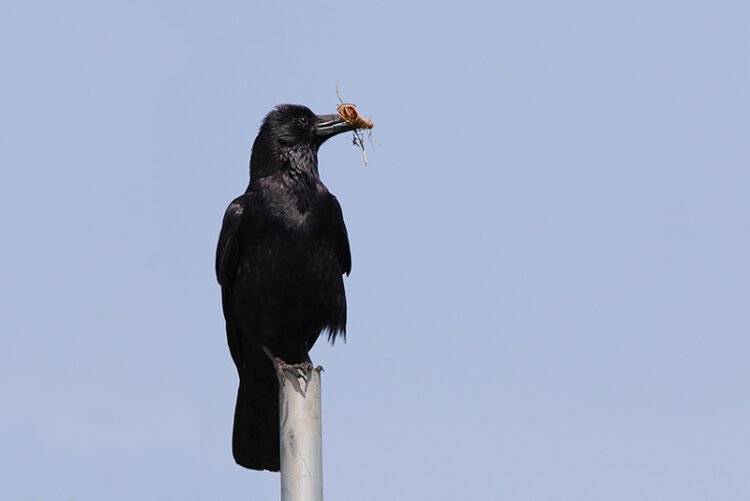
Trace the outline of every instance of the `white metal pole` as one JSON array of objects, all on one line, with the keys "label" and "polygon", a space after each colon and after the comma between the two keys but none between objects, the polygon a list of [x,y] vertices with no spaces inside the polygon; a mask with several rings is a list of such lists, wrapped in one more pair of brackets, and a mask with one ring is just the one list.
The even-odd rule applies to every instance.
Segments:
[{"label": "white metal pole", "polygon": [[283,369],[284,383],[280,385],[280,459],[281,501],[323,501],[321,405],[321,367],[306,371],[304,380],[293,370]]}]

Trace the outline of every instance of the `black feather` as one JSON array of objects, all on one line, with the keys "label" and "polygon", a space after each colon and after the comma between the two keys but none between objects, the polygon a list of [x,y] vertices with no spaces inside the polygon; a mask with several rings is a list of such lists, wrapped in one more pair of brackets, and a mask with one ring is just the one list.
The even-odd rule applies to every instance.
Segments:
[{"label": "black feather", "polygon": [[251,469],[279,471],[278,410],[278,384],[272,362],[264,352],[264,347],[290,365],[308,360],[308,353],[323,330],[327,330],[332,341],[339,335],[344,336],[346,327],[346,303],[343,275],[351,272],[350,247],[340,205],[321,182],[318,171],[317,151],[323,141],[344,128],[324,136],[314,128],[318,118],[306,106],[282,105],[273,110],[265,119],[254,143],[250,165],[250,182],[246,192],[231,203],[225,214],[217,248],[216,273],[221,287],[228,342],[240,379],[234,422],[233,453],[237,463]]}]

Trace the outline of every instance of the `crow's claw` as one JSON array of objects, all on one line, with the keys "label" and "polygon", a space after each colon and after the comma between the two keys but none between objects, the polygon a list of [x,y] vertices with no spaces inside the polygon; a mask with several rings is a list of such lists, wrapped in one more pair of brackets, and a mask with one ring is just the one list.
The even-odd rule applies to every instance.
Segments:
[{"label": "crow's claw", "polygon": [[308,360],[298,364],[288,364],[276,356],[273,360],[277,375],[281,385],[284,386],[286,378],[283,371],[288,371],[294,374],[298,379],[302,379],[306,382],[308,381],[307,377],[307,373],[313,370],[313,366],[312,362]]}]

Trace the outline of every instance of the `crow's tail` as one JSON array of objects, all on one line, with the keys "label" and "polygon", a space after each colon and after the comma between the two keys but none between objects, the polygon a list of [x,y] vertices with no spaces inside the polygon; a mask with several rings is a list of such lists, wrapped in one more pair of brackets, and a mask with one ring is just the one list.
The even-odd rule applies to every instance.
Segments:
[{"label": "crow's tail", "polygon": [[279,417],[278,384],[275,371],[270,360],[259,347],[244,350],[245,366],[239,370],[240,380],[235,410],[233,436],[233,455],[236,462],[243,467],[259,470],[279,471],[280,462],[279,439]]}]

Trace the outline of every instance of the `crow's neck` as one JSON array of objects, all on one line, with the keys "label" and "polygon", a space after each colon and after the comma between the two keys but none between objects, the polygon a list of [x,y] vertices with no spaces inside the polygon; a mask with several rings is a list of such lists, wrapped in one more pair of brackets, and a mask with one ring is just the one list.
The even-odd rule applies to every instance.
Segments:
[{"label": "crow's neck", "polygon": [[282,182],[291,190],[301,196],[307,193],[314,194],[320,181],[318,167],[317,151],[309,147],[300,147],[298,148],[289,148],[282,150],[280,157],[283,165],[282,174]]},{"label": "crow's neck", "polygon": [[[250,185],[248,191],[258,191],[271,213],[292,224],[297,224],[303,222],[313,207],[316,198],[323,187],[319,177],[318,168],[317,151],[308,148],[289,148],[285,149],[274,156],[274,161],[278,163],[271,169],[272,173],[266,176],[251,176]],[[264,167],[269,167],[267,162]]]}]

